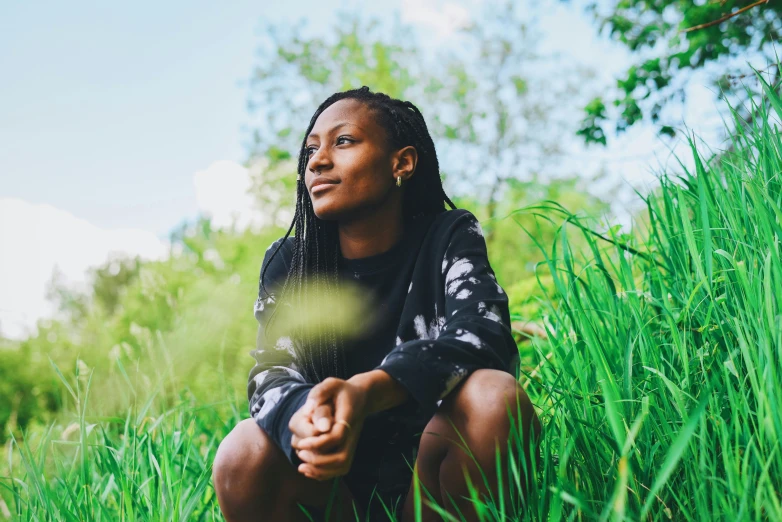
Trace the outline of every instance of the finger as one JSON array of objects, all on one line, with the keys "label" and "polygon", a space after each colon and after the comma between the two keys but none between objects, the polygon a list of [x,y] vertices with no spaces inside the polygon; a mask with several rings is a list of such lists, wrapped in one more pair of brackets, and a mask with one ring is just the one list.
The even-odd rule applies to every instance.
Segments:
[{"label": "finger", "polygon": [[298,471],[307,477],[319,481],[323,481],[346,475],[348,473],[344,469],[326,470],[320,469],[307,464],[302,464],[298,466]]},{"label": "finger", "polygon": [[309,391],[308,396],[307,403],[310,403],[310,407],[313,411],[317,405],[325,404],[331,400],[335,392],[344,381],[333,377],[329,377],[316,385]]},{"label": "finger", "polygon": [[332,470],[342,466],[346,463],[346,455],[345,451],[341,451],[329,454],[325,454],[314,452],[310,450],[299,450],[297,454],[304,464],[305,463],[311,466],[325,470]]},{"label": "finger", "polygon": [[[343,420],[349,424],[356,424],[355,406],[350,395],[346,393],[342,393],[337,395],[335,399],[334,420],[335,424],[339,420]],[[346,429],[348,428],[340,422],[339,425]]]},{"label": "finger", "polygon": [[319,434],[310,420],[309,417],[305,416],[299,411],[292,416],[288,426],[290,431],[301,439],[315,436]]},{"label": "finger", "polygon": [[300,464],[297,471],[306,477],[310,479],[321,481],[326,479],[329,477],[324,472],[318,471],[316,469],[305,464]]},{"label": "finger", "polygon": [[306,437],[298,441],[298,449],[306,449],[318,452],[328,452],[341,445],[345,444],[347,440],[347,428],[342,424],[335,424],[328,433]]},{"label": "finger", "polygon": [[317,407],[312,415],[312,420],[313,424],[317,430],[323,433],[330,431],[332,422],[332,409],[331,404],[325,404]]}]

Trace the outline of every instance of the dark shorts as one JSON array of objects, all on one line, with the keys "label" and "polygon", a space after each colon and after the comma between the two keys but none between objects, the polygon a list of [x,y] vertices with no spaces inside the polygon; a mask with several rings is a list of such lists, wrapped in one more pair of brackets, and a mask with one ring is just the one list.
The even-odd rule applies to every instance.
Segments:
[{"label": "dark shorts", "polygon": [[401,520],[401,513],[413,476],[413,469],[422,433],[428,420],[422,418],[418,412],[408,407],[392,409],[367,417],[355,452],[351,469],[347,475],[342,478],[358,503],[362,507],[370,522],[393,520],[387,515],[386,510],[394,515],[396,520]]}]

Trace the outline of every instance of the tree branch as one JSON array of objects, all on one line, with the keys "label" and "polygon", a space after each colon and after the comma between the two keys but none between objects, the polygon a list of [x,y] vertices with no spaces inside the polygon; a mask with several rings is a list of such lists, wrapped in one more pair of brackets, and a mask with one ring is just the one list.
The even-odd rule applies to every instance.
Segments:
[{"label": "tree branch", "polygon": [[761,4],[767,3],[771,0],[760,0],[752,4],[744,7],[733,13],[730,13],[716,20],[695,26],[686,29],[680,32],[685,33],[706,28],[715,25],[722,23],[722,22],[738,15],[744,12]]}]

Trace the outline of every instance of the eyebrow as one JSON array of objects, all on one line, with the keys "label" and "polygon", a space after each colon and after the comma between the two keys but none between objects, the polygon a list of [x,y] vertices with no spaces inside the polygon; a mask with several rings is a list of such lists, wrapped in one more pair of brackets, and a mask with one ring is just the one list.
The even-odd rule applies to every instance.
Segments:
[{"label": "eyebrow", "polygon": [[[329,132],[331,132],[337,129],[347,125],[351,125],[361,129],[361,127],[350,122],[340,122],[335,125],[331,128]],[[311,133],[307,136],[307,140],[313,137],[320,137],[315,133]]]}]

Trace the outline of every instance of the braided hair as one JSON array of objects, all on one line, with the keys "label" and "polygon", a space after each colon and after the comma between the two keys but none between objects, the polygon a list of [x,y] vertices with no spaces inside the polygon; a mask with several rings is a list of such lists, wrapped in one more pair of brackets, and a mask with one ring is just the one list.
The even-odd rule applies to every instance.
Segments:
[{"label": "braided hair", "polygon": [[[261,274],[259,285],[259,295],[266,269],[295,226],[293,257],[282,291],[282,297],[287,305],[299,308],[311,298],[313,289],[304,279],[311,277],[317,288],[331,294],[336,290],[338,281],[339,244],[337,222],[320,220],[316,215],[304,181],[309,158],[306,146],[306,140],[320,114],[327,108],[339,100],[352,99],[363,102],[376,116],[378,124],[386,130],[388,145],[392,150],[411,145],[416,149],[418,157],[415,174],[407,181],[403,199],[403,218],[406,222],[418,216],[445,212],[445,202],[453,209],[457,208],[443,190],[435,147],[421,112],[412,102],[395,99],[383,93],[370,91],[368,86],[333,94],[320,105],[312,117],[304,136],[298,158],[297,196],[294,216],[291,225]],[[308,346],[302,346],[302,325],[293,332],[295,354],[303,371],[310,382],[319,382],[330,376],[346,378],[346,356],[341,339],[333,326],[318,329]],[[276,307],[269,322],[276,316]]]}]

